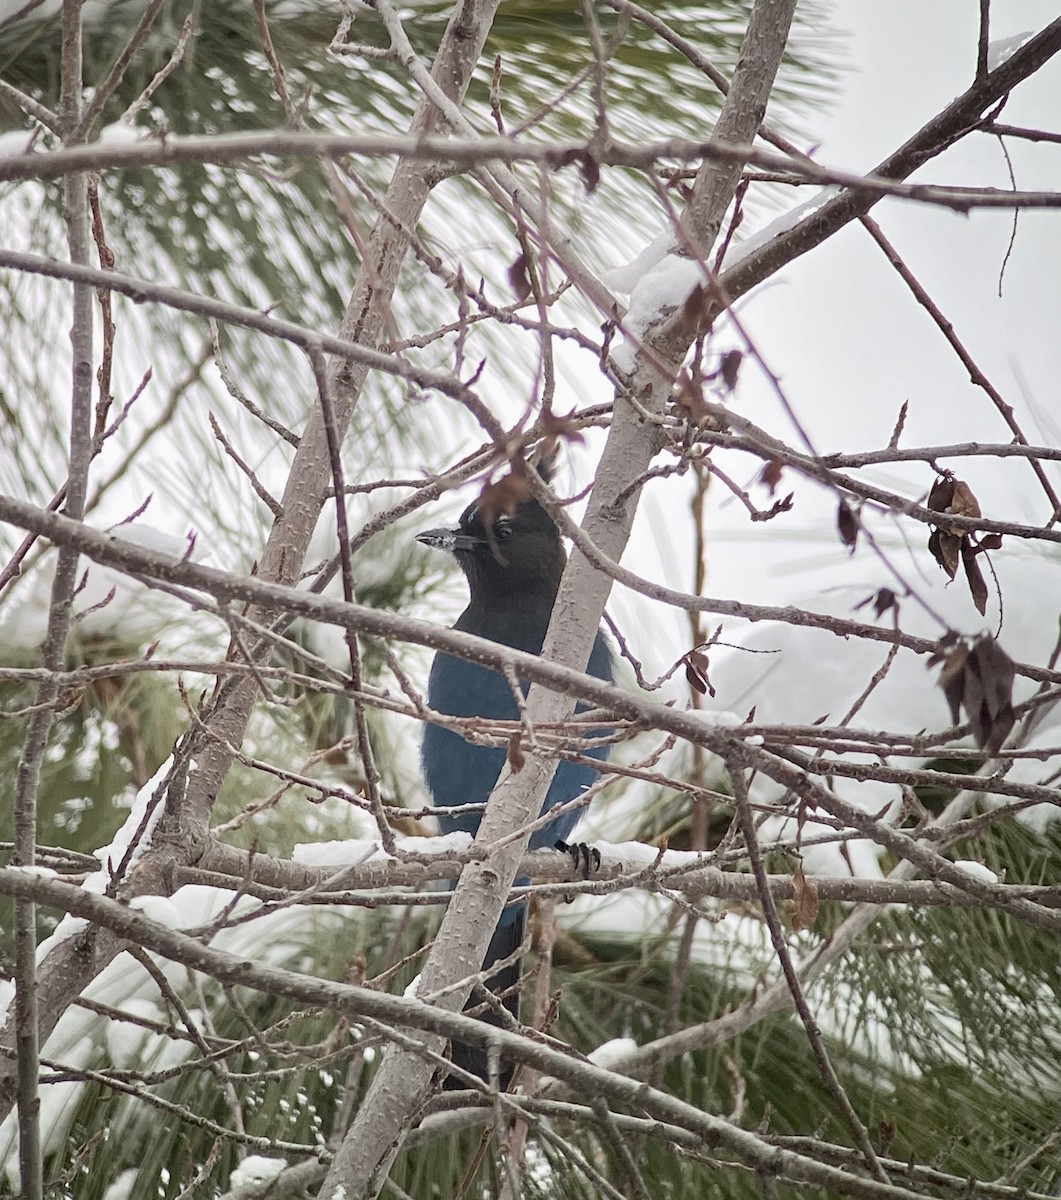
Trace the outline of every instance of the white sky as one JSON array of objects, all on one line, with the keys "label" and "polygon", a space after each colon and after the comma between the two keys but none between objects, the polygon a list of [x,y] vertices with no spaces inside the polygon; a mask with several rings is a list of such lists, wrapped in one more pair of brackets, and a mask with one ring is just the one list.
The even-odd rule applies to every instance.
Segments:
[{"label": "white sky", "polygon": [[[903,400],[910,405],[903,447],[973,440],[1004,442],[1012,437],[988,397],[976,387],[929,318],[864,231],[855,224],[798,261],[744,302],[741,317],[820,453],[885,446]],[[1023,212],[1000,301],[997,280],[1012,228],[1012,214],[982,212],[968,217],[900,201],[886,201],[873,211],[884,231],[943,310],[978,363],[1016,410],[1030,441],[1056,444],[1061,423],[1056,382],[1061,372],[1061,224],[1055,211]],[[836,0],[835,24],[850,32],[848,64],[831,110],[807,117],[821,163],[854,170],[869,170],[968,86],[975,68],[979,6],[972,0],[894,0],[886,5]],[[834,536],[835,498],[820,489],[802,487],[794,511],[765,525],[751,525],[744,508],[718,488],[709,533],[708,594],[763,603],[794,602],[821,609],[824,591],[854,581],[864,591],[885,580],[881,568],[864,547],[849,561]],[[643,574],[691,583],[684,503],[669,489],[665,504],[647,503],[625,561]],[[985,512],[1003,519],[1044,521],[1047,503],[1027,464],[983,460],[969,467],[956,464],[978,494]],[[997,138],[976,134],[926,166],[915,179],[943,183],[1011,186]],[[1008,123],[1058,129],[1061,63],[1055,60],[1014,93],[1001,119]],[[733,406],[796,447],[801,443],[764,379],[746,362]],[[1061,146],[1009,141],[1018,188],[1061,188]],[[992,38],[1038,29],[1059,15],[1055,2],[1011,0],[993,5]],[[685,635],[684,617],[641,627],[664,659]],[[943,597],[965,629],[983,626],[967,597]],[[920,553],[926,574],[918,589],[936,599],[944,582],[943,574]],[[878,523],[904,573],[918,577],[897,535]],[[903,491],[903,475],[895,468],[880,468],[865,477]],[[744,485],[754,479],[757,463],[747,457],[726,460]],[[906,477],[909,495],[932,484],[927,466]],[[1039,566],[1044,553],[1013,545],[1002,552]],[[752,498],[768,508],[766,489],[756,487]],[[922,548],[927,535],[916,527],[910,536]],[[676,642],[662,646],[664,625]],[[786,475],[779,494],[797,485]],[[732,637],[742,628],[734,621],[726,627]],[[1058,487],[1061,473],[1048,465]]]}]

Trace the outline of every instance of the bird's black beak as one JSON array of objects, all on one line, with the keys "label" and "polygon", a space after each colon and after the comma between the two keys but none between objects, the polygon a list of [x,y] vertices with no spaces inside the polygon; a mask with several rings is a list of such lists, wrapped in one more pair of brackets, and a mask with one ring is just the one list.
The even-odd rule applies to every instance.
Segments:
[{"label": "bird's black beak", "polygon": [[458,529],[442,528],[437,528],[424,531],[416,535],[416,539],[420,544],[452,553],[471,552],[481,545],[485,544],[485,540],[462,532]]}]

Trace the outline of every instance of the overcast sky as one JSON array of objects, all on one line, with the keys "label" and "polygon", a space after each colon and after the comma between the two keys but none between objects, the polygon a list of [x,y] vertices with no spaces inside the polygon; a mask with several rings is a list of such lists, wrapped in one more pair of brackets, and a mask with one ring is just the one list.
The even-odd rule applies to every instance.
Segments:
[{"label": "overcast sky", "polygon": [[[864,231],[854,224],[821,248],[799,260],[747,305],[744,316],[767,361],[779,374],[800,418],[811,425],[821,452],[885,445],[902,401],[911,405],[903,445],[978,440],[1008,441],[1011,436],[986,396],[969,382],[967,372]],[[1055,211],[1023,212],[999,300],[998,279],[1012,230],[1012,214],[982,211],[966,218],[943,209],[887,200],[876,208],[876,218],[988,375],[1017,410],[1030,440],[1057,440],[1056,384],[1061,366],[1061,271],[1061,224]],[[820,162],[867,170],[968,86],[975,66],[978,5],[969,0],[864,4],[846,0],[836,5],[837,21],[851,30],[850,69],[833,110],[820,117]],[[978,134],[929,164],[915,178],[939,182],[1009,187],[1009,174],[997,139]],[[1061,62],[1054,61],[1014,93],[1003,118],[1010,123],[1055,128],[1061,91]],[[983,467],[995,503],[1006,505],[1013,519],[1045,519],[1044,500],[1026,466],[1000,467],[996,462]],[[1061,147],[1008,140],[1019,188],[1061,187]],[[995,6],[999,36],[1037,29],[1058,15],[1056,3],[1013,0]],[[777,401],[751,371],[740,398],[748,413],[777,429]],[[715,567],[718,584],[732,568],[722,552]],[[734,506],[726,506],[727,526],[743,523]]]},{"label": "overcast sky", "polygon": [[[742,304],[743,321],[820,453],[886,446],[901,403],[910,402],[903,446],[967,441],[1009,442],[1011,435],[985,393],[971,385],[965,370],[864,230],[853,224],[820,248],[798,260]],[[990,378],[1014,407],[1030,441],[1057,444],[1061,422],[1056,393],[1061,364],[1061,219],[1055,211],[1024,212],[998,298],[999,276],[1012,230],[1012,213],[984,211],[968,217],[903,201],[884,201],[874,210],[877,219]],[[834,22],[849,33],[846,68],[831,108],[807,117],[822,164],[856,170],[869,170],[968,86],[975,69],[979,6],[972,0],[895,0],[887,5],[837,0]],[[762,526],[750,524],[744,509],[716,487],[710,534],[708,594],[763,603],[795,602],[818,608],[829,589],[849,584],[866,589],[885,580],[880,563],[862,547],[851,561],[839,549],[834,531],[835,498],[823,490],[803,485],[794,512]],[[986,460],[962,468],[990,516],[1044,522],[1049,508],[1027,464]],[[690,582],[685,527],[672,500],[647,504],[626,560],[646,574],[684,571],[683,587]],[[932,162],[915,177],[919,181],[1010,187],[1006,164],[997,139],[977,134]],[[1061,63],[1055,60],[1013,94],[1002,119],[1009,123],[1057,129]],[[942,595],[943,574],[920,553],[924,578],[919,576],[892,525],[875,525],[903,570],[965,630],[984,625],[966,596]],[[766,381],[747,363],[733,406],[794,445],[801,443]],[[1018,188],[1061,188],[1061,146],[1009,141]],[[992,38],[1038,29],[1058,15],[1058,5],[1043,0],[1012,0],[993,6]],[[905,474],[889,466],[865,476],[914,494],[933,480],[926,466]],[[1045,566],[1044,550],[1010,544],[998,558],[1022,559],[1018,571]],[[749,458],[731,458],[742,484],[754,479],[756,464]],[[667,622],[656,622],[649,640],[658,645]],[[679,641],[685,632],[680,618],[666,628]],[[764,508],[769,502],[764,488],[752,493]]]}]

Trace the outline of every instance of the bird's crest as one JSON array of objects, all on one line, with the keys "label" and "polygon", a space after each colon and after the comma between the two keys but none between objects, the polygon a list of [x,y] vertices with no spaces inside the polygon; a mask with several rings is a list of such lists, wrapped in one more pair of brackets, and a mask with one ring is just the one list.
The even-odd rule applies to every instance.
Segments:
[{"label": "bird's crest", "polygon": [[492,530],[500,517],[514,518],[519,506],[534,499],[527,477],[528,468],[534,469],[544,483],[552,481],[558,463],[560,446],[558,439],[550,438],[536,447],[526,459],[515,457],[510,460],[508,472],[496,480],[485,485],[475,507],[495,554],[500,554],[492,541]]},{"label": "bird's crest", "polygon": [[542,480],[547,484],[551,482],[555,474],[560,455],[560,440],[552,436],[539,444],[528,457],[528,465],[534,468]]}]

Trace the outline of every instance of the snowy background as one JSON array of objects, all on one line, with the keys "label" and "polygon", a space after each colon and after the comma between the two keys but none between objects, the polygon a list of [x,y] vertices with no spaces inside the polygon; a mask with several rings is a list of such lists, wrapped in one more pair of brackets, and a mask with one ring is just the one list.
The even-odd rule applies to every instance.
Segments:
[{"label": "snowy background", "polygon": [[[740,316],[820,454],[886,445],[902,403],[909,405],[902,446],[1010,440],[1008,429],[869,237],[853,224],[739,304]],[[876,206],[875,216],[985,372],[1014,407],[1031,443],[1058,444],[1061,292],[1061,228],[1050,211],[1023,211],[1003,274],[1013,229],[1013,215],[1003,211],[960,214],[891,199]],[[831,107],[812,117],[817,161],[846,170],[868,170],[967,86],[976,63],[977,5],[970,0],[900,0],[884,5],[845,0],[833,6],[837,26],[848,29],[843,76]],[[707,595],[765,604],[790,604],[851,617],[854,604],[893,579],[865,543],[849,558],[835,534],[835,495],[787,475],[778,490],[797,492],[792,513],[752,526],[743,507],[713,485],[707,539]],[[842,715],[884,657],[885,646],[839,642],[831,634],[726,622],[725,639],[779,653],[754,657],[731,650],[712,655],[717,707],[742,714],[755,706],[759,721],[807,722]],[[1010,539],[993,557],[1005,602],[1001,614],[993,591],[986,619],[979,617],[960,581],[948,587],[917,533],[908,545],[894,521],[865,516],[893,563],[933,608],[963,633],[999,627],[1002,645],[1015,659],[1043,663],[1056,639],[1061,570],[1057,554]],[[624,562],[640,575],[684,590],[691,586],[688,494],[670,485],[647,494]],[[945,703],[923,661],[904,652],[857,722],[871,729],[938,729],[950,724]],[[960,468],[989,516],[1031,523],[1046,522],[1046,501],[1026,461],[965,460]],[[690,647],[687,618],[616,588],[610,607],[651,676],[665,670]],[[915,180],[1010,187],[1008,166],[997,139],[977,134],[931,163]],[[584,901],[560,912],[565,922],[627,932],[663,920],[662,904],[628,893],[607,903]],[[226,946],[237,953],[261,953],[266,938],[275,961],[289,962],[310,918],[325,928],[345,914],[314,916],[297,911],[233,934]],[[1001,117],[1010,124],[1051,127],[1061,89],[1061,62],[1054,61],[1018,90]],[[747,361],[733,402],[739,411],[803,449],[766,379]],[[1061,147],[1007,143],[1018,189],[1061,188]],[[143,973],[119,961],[93,985],[93,995],[157,1018],[162,1009],[134,992],[154,992]],[[1041,26],[1058,15],[1054,3],[1015,0],[993,6],[993,36],[1004,39]],[[71,1011],[47,1050],[67,1062],[90,1062],[96,1052],[89,1015]],[[588,356],[562,355],[566,384],[585,403],[608,395]],[[933,479],[925,465],[867,470],[864,477],[919,498]],[[7,638],[29,642],[46,594],[46,581],[20,606],[0,615]],[[193,924],[221,905],[199,889],[185,889],[174,898],[175,922]],[[758,461],[730,454],[726,469],[765,506]],[[48,1129],[62,1137],[61,1109],[74,1098],[75,1084],[46,1089]],[[636,257],[658,230],[638,228],[601,269],[616,268]],[[186,517],[160,498],[150,517],[179,540],[187,530]],[[618,840],[624,807],[619,805],[588,821],[585,831]],[[903,628],[936,637],[939,626],[913,601],[903,602]],[[588,479],[595,444],[591,438],[560,485],[573,492]],[[862,786],[846,791],[866,808],[876,808],[894,790]],[[834,849],[808,858],[808,870],[833,873],[845,868]],[[762,952],[762,926],[750,920],[733,937],[747,936],[753,961]],[[108,1054],[119,1066],[144,1048],[114,1037]],[[10,1120],[0,1130],[0,1159],[13,1166],[14,1128]],[[876,850],[863,845],[854,862],[868,874],[879,871]],[[1036,780],[1050,773],[1050,764],[1026,763],[1011,776]],[[1061,740],[1056,719],[1039,728],[1037,742],[1047,747]],[[99,571],[84,605],[111,585]],[[455,616],[463,600],[454,587],[447,611],[439,619]],[[140,496],[115,499],[114,515],[130,510]],[[677,682],[668,694],[684,704],[688,690]],[[454,443],[444,453],[454,460],[468,447]],[[713,931],[705,930],[702,953],[710,956]],[[1045,469],[1061,488],[1061,471],[1048,462]],[[416,773],[410,735],[406,771]],[[800,204],[812,189],[801,189],[790,205]],[[4,0],[0,17],[20,5]]]}]

